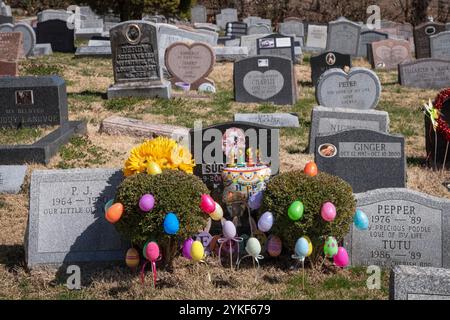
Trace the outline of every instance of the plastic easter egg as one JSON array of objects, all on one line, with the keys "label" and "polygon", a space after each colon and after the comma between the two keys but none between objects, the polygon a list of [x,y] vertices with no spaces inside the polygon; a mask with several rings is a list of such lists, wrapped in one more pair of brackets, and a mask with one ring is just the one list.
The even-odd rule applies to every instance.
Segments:
[{"label": "plastic easter egg", "polygon": [[139,208],[144,212],[148,212],[152,210],[154,206],[155,202],[154,196],[150,194],[146,194],[142,196],[139,201]]},{"label": "plastic easter egg", "polygon": [[356,228],[360,230],[364,230],[368,229],[369,225],[369,220],[366,214],[362,211],[358,209],[355,213],[353,219],[354,223]]},{"label": "plastic easter egg", "polygon": [[182,250],[182,254],[186,259],[191,260],[192,258],[190,254],[191,252],[192,243],[195,241],[191,238],[187,239],[183,242]]},{"label": "plastic easter egg", "polygon": [[248,254],[254,257],[258,256],[261,252],[261,245],[257,238],[251,237],[250,237],[247,242],[245,249]]},{"label": "plastic easter egg", "polygon": [[303,237],[297,240],[295,246],[295,254],[300,257],[306,257],[308,253],[309,249],[308,241]]},{"label": "plastic easter egg", "polygon": [[326,241],[325,242],[324,249],[324,253],[326,257],[330,258],[337,254],[338,250],[338,245],[337,240],[333,237],[328,237]]},{"label": "plastic easter egg", "polygon": [[268,232],[272,227],[274,222],[274,218],[272,213],[267,211],[262,215],[261,216],[258,221],[258,229],[263,232]]},{"label": "plastic easter egg", "polygon": [[104,207],[104,209],[105,215],[106,213],[110,207],[114,204],[114,199],[111,199],[107,202],[106,203]]},{"label": "plastic easter egg", "polygon": [[291,220],[296,221],[301,219],[303,215],[304,211],[304,206],[302,202],[298,200],[296,201],[294,201],[290,206],[288,210],[288,215]]},{"label": "plastic easter egg", "polygon": [[250,196],[249,200],[248,201],[248,205],[251,210],[256,210],[260,208],[262,203],[263,197],[263,192],[260,191]]},{"label": "plastic easter egg", "polygon": [[145,248],[145,253],[146,258],[150,261],[156,261],[158,258],[160,254],[160,252],[158,244],[155,242],[151,241],[150,243],[149,241]]},{"label": "plastic easter egg", "polygon": [[210,214],[214,212],[216,208],[216,203],[210,195],[206,194],[202,194],[200,203],[200,207],[202,211],[208,214]]},{"label": "plastic easter egg", "polygon": [[223,210],[221,206],[216,202],[215,203],[215,209],[210,215],[211,219],[215,221],[220,221],[223,217]]},{"label": "plastic easter egg", "polygon": [[314,161],[310,161],[305,165],[304,169],[304,173],[307,175],[312,177],[317,175],[318,173],[318,169],[316,163]]},{"label": "plastic easter egg", "polygon": [[308,252],[306,256],[307,257],[308,257],[312,254],[313,248],[312,243],[309,237],[307,236],[303,236],[303,238],[305,238],[307,240],[308,244]]},{"label": "plastic easter egg", "polygon": [[140,260],[138,251],[134,248],[131,248],[127,250],[126,255],[126,265],[131,268],[136,268],[139,264]]},{"label": "plastic easter egg", "polygon": [[349,259],[348,254],[345,248],[343,247],[339,247],[336,255],[334,255],[333,260],[336,266],[341,267],[347,267],[349,264]]},{"label": "plastic easter egg", "polygon": [[279,237],[274,235],[271,235],[268,240],[267,243],[267,250],[268,254],[272,257],[276,257],[280,255],[282,250],[282,243]]},{"label": "plastic easter egg", "polygon": [[324,202],[321,208],[321,215],[324,220],[328,222],[330,222],[334,220],[336,216],[336,209],[333,203],[329,202]]},{"label": "plastic easter egg", "polygon": [[234,238],[236,235],[236,228],[232,221],[225,221],[222,228],[224,237],[230,239],[230,238]]},{"label": "plastic easter egg", "polygon": [[191,248],[190,255],[193,261],[197,262],[203,259],[204,255],[204,248],[201,242],[199,241],[193,241]]},{"label": "plastic easter egg", "polygon": [[120,203],[115,203],[108,209],[105,215],[106,220],[109,222],[114,224],[115,223],[120,220],[124,210],[124,206]]},{"label": "plastic easter egg", "polygon": [[163,224],[165,233],[170,234],[168,235],[173,235],[177,233],[179,229],[179,221],[177,217],[174,213],[171,212],[166,215],[166,216]]},{"label": "plastic easter egg", "polygon": [[147,173],[151,175],[157,175],[162,173],[161,167],[157,163],[152,161],[153,162],[149,162],[147,168]]}]

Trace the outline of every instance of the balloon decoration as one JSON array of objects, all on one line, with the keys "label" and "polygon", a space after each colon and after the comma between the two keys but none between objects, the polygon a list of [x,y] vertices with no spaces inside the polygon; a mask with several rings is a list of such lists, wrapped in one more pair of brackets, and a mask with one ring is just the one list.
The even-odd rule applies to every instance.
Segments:
[{"label": "balloon decoration", "polygon": [[215,209],[210,215],[211,219],[215,221],[220,221],[223,217],[223,210],[221,206],[216,201],[215,203]]},{"label": "balloon decoration", "polygon": [[259,261],[259,260],[263,259],[263,256],[259,253],[261,253],[261,245],[259,241],[259,240],[254,237],[250,237],[247,241],[245,249],[247,253],[247,255],[243,257],[239,260],[237,264],[237,268],[239,268],[239,266],[242,260],[248,257],[252,258],[254,265],[256,261],[257,266],[256,270],[258,270],[260,266]]},{"label": "balloon decoration", "polygon": [[258,229],[263,232],[269,232],[272,227],[274,222],[274,218],[272,213],[267,211],[259,218],[258,223]]},{"label": "balloon decoration", "polygon": [[154,196],[150,194],[146,194],[142,196],[139,201],[139,208],[144,212],[149,212],[154,208],[155,202]]},{"label": "balloon decoration", "polygon": [[[231,270],[233,267],[232,253],[233,251],[232,247],[233,245],[233,241],[237,243],[237,244],[244,240],[240,237],[236,237],[236,228],[232,221],[225,221],[222,227],[224,237],[220,238],[218,241],[220,245],[219,250],[219,262],[221,265],[221,255],[222,247],[224,243],[228,243],[229,244],[230,266]],[[239,255],[239,245],[237,246],[238,250],[238,257]]]},{"label": "balloon decoration", "polygon": [[250,196],[248,201],[248,205],[251,210],[256,210],[260,208],[262,203],[263,197],[263,192],[261,191],[258,192]]},{"label": "balloon decoration", "polygon": [[139,265],[140,261],[139,255],[138,251],[134,248],[131,248],[127,250],[126,255],[126,265],[130,268],[134,269]]},{"label": "balloon decoration", "polygon": [[210,195],[206,194],[202,194],[200,203],[200,207],[202,211],[208,214],[210,214],[214,212],[216,208],[216,203]]},{"label": "balloon decoration", "polygon": [[338,245],[337,240],[333,237],[329,236],[325,242],[324,249],[324,253],[326,257],[331,258],[338,253]]},{"label": "balloon decoration", "polygon": [[316,163],[314,161],[310,161],[305,165],[304,169],[304,173],[307,175],[312,177],[317,175],[318,173],[318,169]]},{"label": "balloon decoration", "polygon": [[151,175],[157,175],[162,173],[161,167],[160,167],[158,163],[151,161],[153,162],[149,162],[147,168],[147,173]]},{"label": "balloon decoration", "polygon": [[191,248],[194,241],[192,238],[188,238],[190,239],[186,239],[183,243],[182,250],[182,254],[186,259],[191,260],[192,259],[191,254]]},{"label": "balloon decoration", "polygon": [[148,241],[150,242],[147,242],[143,249],[144,255],[147,260],[144,264],[141,271],[141,282],[144,283],[144,274],[146,265],[150,262],[153,275],[153,287],[157,286],[156,285],[157,277],[156,265],[156,261],[159,261],[161,258],[160,251],[159,247],[157,243],[152,241]]},{"label": "balloon decoration", "polygon": [[349,264],[349,257],[347,252],[345,248],[343,247],[339,247],[336,254],[334,255],[333,259],[336,266],[341,267],[347,267]]},{"label": "balloon decoration", "polygon": [[106,212],[105,217],[107,221],[113,224],[119,221],[124,211],[124,206],[120,203],[114,203],[114,204],[110,206]]},{"label": "balloon decoration", "polygon": [[268,238],[267,245],[267,250],[268,254],[272,257],[277,257],[281,254],[282,248],[282,244],[281,240],[278,236],[274,235],[272,235]]},{"label": "balloon decoration", "polygon": [[171,212],[166,215],[166,216],[163,224],[165,233],[169,234],[170,235],[174,235],[178,232],[179,228],[179,221],[177,217],[174,213]]},{"label": "balloon decoration", "polygon": [[358,211],[357,209],[353,218],[353,222],[354,222],[356,228],[360,230],[367,230],[369,226],[369,220],[366,214],[362,211],[358,209]]},{"label": "balloon decoration", "polygon": [[288,215],[291,220],[295,221],[300,220],[303,216],[304,211],[304,207],[303,203],[299,200],[295,201],[290,205],[290,206],[288,210]]},{"label": "balloon decoration", "polygon": [[330,222],[334,220],[336,216],[336,209],[333,203],[329,202],[326,202],[322,205],[321,210],[321,215],[324,220],[328,222]]}]

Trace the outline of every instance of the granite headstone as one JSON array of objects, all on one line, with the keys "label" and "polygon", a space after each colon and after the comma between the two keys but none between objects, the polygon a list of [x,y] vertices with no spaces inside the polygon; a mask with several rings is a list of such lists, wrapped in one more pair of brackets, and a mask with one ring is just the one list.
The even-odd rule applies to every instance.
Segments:
[{"label": "granite headstone", "polygon": [[430,58],[431,56],[430,41],[430,37],[439,33],[446,30],[445,28],[445,24],[432,22],[426,22],[414,28],[414,40],[416,57],[417,59],[426,58]]},{"label": "granite headstone", "polygon": [[299,122],[298,115],[289,113],[238,113],[234,115],[234,121],[254,123],[268,126],[273,127],[289,127],[296,128],[300,127]]},{"label": "granite headstone", "polygon": [[27,166],[23,165],[13,166],[8,166],[0,165],[0,194],[3,193],[16,194],[20,192],[22,184],[23,184],[27,169]]},{"label": "granite headstone", "polygon": [[5,61],[17,61],[23,54],[22,46],[23,41],[23,37],[22,33],[18,32],[0,32],[0,60]]},{"label": "granite headstone", "polygon": [[306,46],[308,48],[315,48],[324,49],[326,48],[327,40],[327,33],[328,27],[325,25],[317,25],[309,24],[308,27],[307,31]]},{"label": "granite headstone", "polygon": [[351,68],[352,66],[351,56],[347,54],[343,54],[336,52],[325,52],[317,56],[313,56],[310,58],[311,72],[311,78],[314,88],[317,84],[318,80],[323,73],[327,70],[334,68],[338,68],[343,69],[347,67]]},{"label": "granite headstone", "polygon": [[450,31],[444,31],[446,32],[441,32],[436,35],[431,36],[430,39],[430,43],[431,57],[439,59],[450,60]]},{"label": "granite headstone", "polygon": [[402,40],[388,39],[386,40],[378,41],[371,44],[370,54],[371,56],[370,60],[372,65],[372,68],[377,69],[383,69],[388,70],[397,69],[399,64],[410,62],[413,60],[410,49],[410,43],[406,40]]},{"label": "granite headstone", "polygon": [[207,10],[205,6],[201,5],[196,5],[191,8],[191,22],[194,23],[206,23],[207,21]]},{"label": "granite headstone", "polygon": [[247,28],[247,35],[260,34],[268,34],[272,33],[272,27],[266,24],[263,24],[262,23],[258,24],[252,25]]},{"label": "granite headstone", "polygon": [[327,45],[327,51],[333,51],[338,52],[344,54],[348,54],[352,56],[357,56],[359,47],[360,40],[361,26],[358,24],[345,19],[330,22],[328,26]]},{"label": "granite headstone", "polygon": [[294,37],[285,36],[276,34],[273,34],[257,39],[257,55],[271,55],[284,57],[290,59],[294,64],[295,60]]},{"label": "granite headstone", "polygon": [[440,89],[450,87],[450,61],[446,60],[430,58],[425,58],[424,59],[420,59],[411,62],[399,64],[398,67],[399,82],[401,86],[429,89]]},{"label": "granite headstone", "polygon": [[73,53],[77,50],[76,49],[74,43],[74,29],[69,28],[66,22],[62,20],[49,20],[37,23],[36,36],[36,42],[40,44],[45,43],[50,43],[54,52]]},{"label": "granite headstone", "polygon": [[388,34],[376,31],[362,31],[360,37],[360,42],[358,52],[358,56],[361,57],[367,58],[368,56],[368,51],[367,46],[374,42],[388,39]]},{"label": "granite headstone", "polygon": [[23,36],[23,54],[26,56],[30,56],[32,53],[36,44],[36,35],[34,30],[29,24],[25,23],[20,23],[20,22],[14,25],[12,24],[6,24],[0,25],[0,33],[5,32],[21,32]]}]

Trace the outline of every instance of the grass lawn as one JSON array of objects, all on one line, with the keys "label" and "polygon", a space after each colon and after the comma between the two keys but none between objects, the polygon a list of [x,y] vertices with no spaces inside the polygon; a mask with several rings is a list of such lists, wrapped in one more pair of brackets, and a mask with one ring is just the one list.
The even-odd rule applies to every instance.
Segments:
[{"label": "grass lawn", "polygon": [[[289,269],[294,262],[290,259],[264,259],[256,282],[255,272],[251,265],[244,265],[241,270],[233,272],[218,265],[216,259],[210,259],[208,268],[204,265],[194,266],[181,257],[176,260],[174,273],[160,271],[158,287],[154,290],[150,284],[150,273],[147,274],[146,285],[141,285],[138,275],[123,266],[82,267],[82,291],[69,291],[64,284],[68,275],[62,270],[41,269],[30,271],[25,270],[23,242],[28,213],[28,189],[31,170],[45,167],[41,165],[30,165],[25,184],[21,193],[17,195],[0,195],[0,299],[231,299],[388,299],[388,270],[383,272],[381,290],[369,290],[366,286],[367,273],[364,267],[339,270],[329,265],[323,272],[308,268],[306,272],[305,290],[302,286],[302,271]],[[276,106],[269,104],[246,104],[233,102],[232,63],[217,63],[210,77],[215,81],[218,92],[209,102],[176,97],[172,100],[122,99],[111,101],[105,99],[107,89],[113,82],[111,59],[75,59],[72,55],[56,53],[52,56],[24,61],[20,66],[20,75],[35,75],[58,74],[65,78],[67,86],[70,120],[86,120],[88,124],[88,135],[84,137],[74,137],[51,161],[47,168],[104,167],[122,167],[130,149],[143,139],[125,136],[111,136],[99,133],[100,122],[110,115],[119,115],[157,123],[164,123],[192,127],[196,119],[202,120],[204,126],[232,120],[235,112],[297,112],[300,118],[301,128],[281,129],[281,141],[280,158],[281,172],[302,168],[313,157],[305,152],[307,146],[311,111],[316,102],[310,76],[309,57],[305,57],[305,64],[295,66],[299,90],[299,99],[295,106]],[[437,95],[438,91],[404,88],[397,85],[397,72],[378,72],[382,85],[381,99],[377,109],[389,112],[391,133],[404,134],[406,141],[408,188],[450,199],[450,194],[442,184],[450,178],[447,173],[434,172],[425,167],[424,117],[419,107],[424,103]],[[48,132],[51,128],[0,130],[0,144],[32,143]],[[366,60],[354,60],[354,66],[370,67]],[[211,283],[207,279],[208,269],[211,274]]]}]

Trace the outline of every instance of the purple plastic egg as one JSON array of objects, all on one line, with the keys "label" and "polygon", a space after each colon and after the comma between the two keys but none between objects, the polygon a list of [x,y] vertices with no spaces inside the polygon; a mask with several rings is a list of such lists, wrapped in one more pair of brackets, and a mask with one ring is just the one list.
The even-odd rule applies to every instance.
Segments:
[{"label": "purple plastic egg", "polygon": [[152,210],[154,206],[155,202],[154,196],[150,194],[146,194],[142,196],[139,201],[139,208],[144,212],[148,212]]},{"label": "purple plastic egg", "polygon": [[232,221],[226,221],[225,222],[223,225],[223,234],[225,237],[226,238],[231,239],[229,238],[234,238],[236,235],[236,228]]},{"label": "purple plastic egg", "polygon": [[191,238],[187,239],[183,242],[182,250],[182,254],[186,259],[190,260],[192,259],[191,255],[191,251],[192,243],[195,241]]}]

